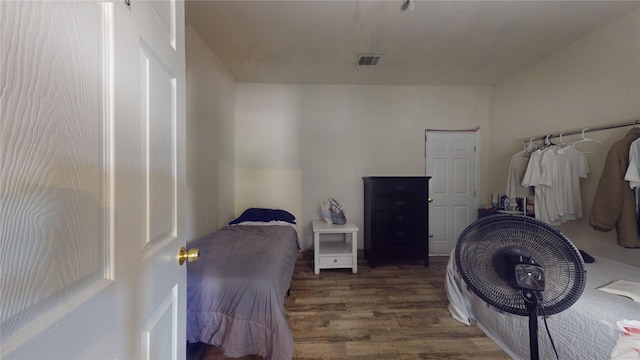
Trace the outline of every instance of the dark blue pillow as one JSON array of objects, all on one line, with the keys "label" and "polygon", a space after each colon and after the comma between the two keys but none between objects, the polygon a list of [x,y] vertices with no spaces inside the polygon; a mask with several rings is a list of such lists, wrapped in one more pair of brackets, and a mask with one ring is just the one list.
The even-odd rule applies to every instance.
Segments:
[{"label": "dark blue pillow", "polygon": [[255,208],[248,208],[237,218],[228,223],[231,225],[236,224],[247,221],[259,222],[282,221],[288,222],[294,224],[296,224],[294,216],[290,213],[288,211],[275,209]]}]

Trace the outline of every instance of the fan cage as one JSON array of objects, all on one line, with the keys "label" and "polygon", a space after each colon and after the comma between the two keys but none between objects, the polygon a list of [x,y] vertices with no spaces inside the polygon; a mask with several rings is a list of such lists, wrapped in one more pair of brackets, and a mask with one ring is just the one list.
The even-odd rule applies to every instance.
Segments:
[{"label": "fan cage", "polygon": [[582,257],[571,241],[559,231],[540,221],[527,216],[505,214],[485,217],[469,225],[461,234],[456,245],[456,265],[461,276],[470,289],[483,300],[498,309],[510,313],[524,316],[529,315],[521,289],[513,288],[496,270],[494,264],[495,253],[508,252],[532,259],[545,270],[545,289],[541,291],[542,300],[538,305],[538,313],[548,315],[556,314],[568,308],[576,302],[583,292],[586,281],[586,274]]}]

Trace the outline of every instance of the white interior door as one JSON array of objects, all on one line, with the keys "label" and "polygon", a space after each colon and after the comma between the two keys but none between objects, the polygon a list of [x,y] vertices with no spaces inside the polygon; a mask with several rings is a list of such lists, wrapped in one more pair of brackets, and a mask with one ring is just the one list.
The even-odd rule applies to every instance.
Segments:
[{"label": "white interior door", "polygon": [[186,267],[177,265],[176,256],[184,242],[183,191],[185,181],[184,14],[182,1],[131,1],[130,7],[123,1],[109,2],[85,1],[0,2],[1,70],[0,193],[1,247],[1,352],[5,359],[50,359],[97,358],[148,359],[185,358],[185,299]]},{"label": "white interior door", "polygon": [[467,226],[476,219],[477,207],[476,202],[476,159],[475,132],[459,131],[446,132],[440,131],[427,132],[426,139],[426,175],[431,177],[429,188],[430,196],[433,200],[430,205],[429,212],[430,221],[429,232],[429,253],[435,255],[449,254],[456,244],[458,237]]}]

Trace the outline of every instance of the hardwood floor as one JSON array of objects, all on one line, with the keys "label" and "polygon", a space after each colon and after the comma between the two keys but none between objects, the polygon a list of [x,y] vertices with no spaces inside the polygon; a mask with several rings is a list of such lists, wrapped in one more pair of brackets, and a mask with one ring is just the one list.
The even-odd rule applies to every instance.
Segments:
[{"label": "hardwood floor", "polygon": [[[451,318],[447,309],[447,299],[444,285],[447,257],[431,257],[428,269],[420,262],[381,264],[372,270],[360,252],[357,275],[349,269],[322,270],[318,276],[313,273],[313,251],[308,251],[299,255],[292,281],[291,294],[284,301],[295,343],[294,359],[507,359],[511,359],[475,325],[466,326]],[[190,345],[188,359],[218,360],[226,359],[217,348],[202,344]],[[251,360],[260,357],[244,357]]]}]

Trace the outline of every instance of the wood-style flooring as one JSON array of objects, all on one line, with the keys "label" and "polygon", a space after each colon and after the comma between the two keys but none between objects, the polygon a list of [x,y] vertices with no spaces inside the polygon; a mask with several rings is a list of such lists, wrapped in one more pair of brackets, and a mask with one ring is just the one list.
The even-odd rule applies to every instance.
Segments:
[{"label": "wood-style flooring", "polygon": [[[353,274],[350,269],[321,270],[320,275],[315,275],[313,269],[313,251],[307,251],[299,255],[292,281],[291,294],[284,301],[295,344],[294,359],[511,359],[494,342],[484,335],[476,325],[466,326],[451,318],[447,308],[448,303],[444,286],[447,257],[431,257],[429,267],[424,267],[423,262],[413,262],[381,264],[372,269],[360,253],[357,274]],[[190,344],[187,359],[217,360],[226,359],[216,347],[202,344]],[[242,359],[262,359],[250,356]]]}]

